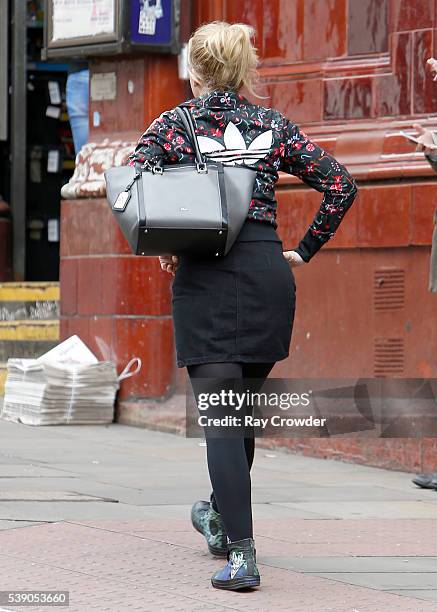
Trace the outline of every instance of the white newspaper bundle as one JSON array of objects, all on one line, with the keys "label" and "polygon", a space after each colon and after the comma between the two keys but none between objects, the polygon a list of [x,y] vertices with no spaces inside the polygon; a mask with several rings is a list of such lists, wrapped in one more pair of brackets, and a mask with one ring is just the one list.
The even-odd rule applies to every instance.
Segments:
[{"label": "white newspaper bundle", "polygon": [[[122,380],[138,373],[141,367],[141,361],[138,357],[131,360],[119,376],[112,361],[98,361],[95,356],[77,336],[72,336],[37,359],[9,359],[7,364],[8,372],[6,381],[3,408],[0,416],[5,419],[30,425],[85,424],[101,424],[113,422],[115,396]],[[135,362],[138,366],[131,373],[130,369]]]}]

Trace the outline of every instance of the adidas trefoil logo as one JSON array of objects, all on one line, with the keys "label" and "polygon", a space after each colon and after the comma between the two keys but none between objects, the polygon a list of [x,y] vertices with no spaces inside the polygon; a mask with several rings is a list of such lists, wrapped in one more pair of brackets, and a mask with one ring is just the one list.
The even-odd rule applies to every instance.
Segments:
[{"label": "adidas trefoil logo", "polygon": [[255,138],[247,148],[243,137],[238,128],[231,120],[227,126],[224,133],[224,138],[225,146],[213,138],[202,136],[197,136],[200,149],[207,157],[221,162],[226,165],[244,164],[245,165],[253,165],[268,155],[272,145],[273,137],[272,130],[267,130]]},{"label": "adidas trefoil logo", "polygon": [[234,552],[232,555],[231,562],[231,567],[230,578],[233,579],[236,574],[241,567],[245,564],[243,552],[239,553]]}]

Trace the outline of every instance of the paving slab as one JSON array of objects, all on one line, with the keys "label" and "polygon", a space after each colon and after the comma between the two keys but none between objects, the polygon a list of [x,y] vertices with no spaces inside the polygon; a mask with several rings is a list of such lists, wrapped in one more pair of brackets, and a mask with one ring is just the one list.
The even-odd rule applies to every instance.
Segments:
[{"label": "paving slab", "polygon": [[[38,584],[40,589],[55,583],[59,589],[69,589],[72,610],[98,609],[129,610],[159,610],[165,601],[165,609],[186,610],[214,609],[253,610],[292,610],[296,612],[312,611],[351,612],[355,610],[370,612],[390,610],[431,612],[434,604],[419,600],[343,583],[259,564],[267,587],[248,593],[230,593],[213,590],[204,578],[205,573],[211,575],[223,561],[209,557],[201,543],[195,550],[163,542],[154,538],[141,538],[106,530],[103,522],[100,529],[62,523],[47,525],[31,530],[32,538],[18,537],[12,532],[7,532],[2,539],[1,564],[9,569],[2,576],[14,589],[17,583],[17,568],[24,572],[27,584]],[[172,581],[167,580],[171,571]]]},{"label": "paving slab", "polygon": [[408,573],[418,573],[416,572],[437,574],[437,557],[391,557],[378,556],[370,557],[352,556],[298,557],[287,556],[269,557],[263,556],[259,558],[264,564],[313,574],[340,573]]},{"label": "paving slab", "polygon": [[349,501],[341,500],[341,504],[332,501],[308,502],[297,503],[279,502],[273,503],[289,508],[299,508],[304,511],[317,512],[322,512],[326,515],[341,519],[346,518],[375,518],[388,519],[401,518],[410,519],[412,518],[437,519],[437,505],[434,500],[426,501],[403,501],[396,500],[391,502],[383,501]]},{"label": "paving slab", "polygon": [[331,502],[356,502],[383,501],[391,502],[419,500],[437,504],[437,496],[430,496],[426,490],[415,491],[407,489],[403,491],[375,485],[351,486],[311,486],[293,482],[285,483],[280,487],[267,484],[259,486],[256,479],[252,490],[261,497],[265,498],[266,502],[269,500],[273,503],[280,500],[289,500],[295,503],[318,502],[324,503]]},{"label": "paving slab", "polygon": [[7,491],[0,491],[0,503],[5,502],[51,502],[94,502],[98,501],[111,502],[115,502],[119,501],[111,498],[104,498],[96,496],[85,495],[74,491],[42,490],[11,490]]},{"label": "paving slab", "polygon": [[[428,589],[424,590],[420,590],[418,589],[414,590],[405,589],[395,590],[391,591],[392,593],[397,594],[414,598],[437,602],[437,590]],[[437,611],[437,606],[436,609]]]},{"label": "paving slab", "polygon": [[340,581],[349,584],[387,591],[391,591],[405,589],[416,589],[426,590],[428,589],[437,590],[437,572],[433,573],[424,573],[420,572],[414,573],[407,572],[403,573],[397,572],[372,572],[352,573],[342,572],[338,573],[334,572],[319,572],[318,576]]},{"label": "paving slab", "polygon": [[6,479],[24,478],[57,477],[59,476],[59,472],[57,469],[44,467],[37,465],[28,464],[27,462],[21,462],[17,464],[12,463],[6,464],[3,460],[3,456],[0,454],[0,482],[3,487]]},{"label": "paving slab", "polygon": [[41,522],[35,521],[30,521],[16,520],[18,521],[10,520],[0,520],[0,530],[7,529],[15,529],[19,528],[30,527],[42,524]]},{"label": "paving slab", "polygon": [[193,530],[189,519],[191,504],[197,499],[208,499],[210,491],[204,446],[200,440],[123,426],[31,427],[0,421],[0,553],[1,583],[9,588],[46,589],[69,589],[71,598],[69,610],[76,612],[101,611],[224,610],[310,612],[437,612],[437,560],[434,534],[437,530],[437,493],[414,488],[409,474],[258,449],[252,474],[254,530],[262,582],[261,589],[245,593],[222,592],[211,588],[210,575],[224,563],[208,554],[203,538]]}]

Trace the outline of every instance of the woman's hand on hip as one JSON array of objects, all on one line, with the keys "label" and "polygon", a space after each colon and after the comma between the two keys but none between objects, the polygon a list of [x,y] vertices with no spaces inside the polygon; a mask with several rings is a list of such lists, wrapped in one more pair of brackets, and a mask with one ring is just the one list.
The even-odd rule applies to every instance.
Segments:
[{"label": "woman's hand on hip", "polygon": [[431,70],[434,74],[434,76],[433,80],[436,81],[437,81],[437,59],[434,58],[434,57],[427,59],[427,64],[428,64]]},{"label": "woman's hand on hip", "polygon": [[298,267],[303,265],[306,263],[302,258],[297,252],[292,250],[293,251],[284,251],[283,254],[285,258],[292,268],[294,267]]},{"label": "woman's hand on hip", "polygon": [[165,255],[163,256],[159,256],[160,265],[162,270],[166,271],[174,276],[179,262],[178,257],[174,255]]},{"label": "woman's hand on hip", "polygon": [[424,127],[417,123],[413,123],[413,127],[419,132],[419,136],[417,137],[418,143],[416,147],[416,151],[424,151],[425,155],[429,155],[437,150],[437,146],[434,141],[432,131]]}]

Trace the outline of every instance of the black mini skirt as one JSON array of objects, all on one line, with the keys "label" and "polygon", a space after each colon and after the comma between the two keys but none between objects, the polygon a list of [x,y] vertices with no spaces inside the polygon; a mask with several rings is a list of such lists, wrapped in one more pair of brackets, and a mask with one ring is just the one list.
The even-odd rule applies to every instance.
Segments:
[{"label": "black mini skirt", "polygon": [[293,271],[283,255],[282,241],[270,223],[247,219],[232,248],[226,256],[217,258],[183,255],[179,257],[179,262],[172,284],[172,307],[177,366],[182,367],[193,364],[221,362],[236,362],[245,363],[278,361],[288,357],[294,319],[296,299],[296,287]]}]

